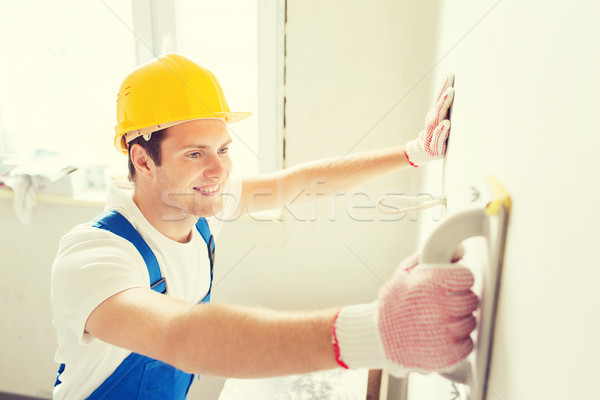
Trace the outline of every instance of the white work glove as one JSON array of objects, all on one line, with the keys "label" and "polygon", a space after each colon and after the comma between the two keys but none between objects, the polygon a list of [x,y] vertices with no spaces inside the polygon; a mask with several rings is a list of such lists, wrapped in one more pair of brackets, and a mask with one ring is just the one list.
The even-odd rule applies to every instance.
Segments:
[{"label": "white work glove", "polygon": [[446,143],[450,127],[450,122],[447,118],[448,109],[452,103],[454,95],[454,89],[453,87],[454,77],[453,73],[446,76],[443,84],[437,93],[433,107],[428,113],[425,120],[425,130],[419,133],[417,138],[407,143],[405,150],[408,161],[412,166],[417,167],[425,164],[435,159],[443,157],[446,151]]},{"label": "white work glove", "polygon": [[479,303],[478,298],[470,289],[473,284],[473,275],[468,269],[457,264],[422,264],[414,268],[412,260],[408,259],[408,268],[400,266],[391,280],[381,288],[377,301],[372,303],[343,307],[338,314],[333,326],[333,344],[338,364],[346,368],[361,368],[384,369],[394,376],[401,377],[412,371],[425,372],[446,370],[466,357],[474,347],[470,335],[477,323],[473,314]]}]

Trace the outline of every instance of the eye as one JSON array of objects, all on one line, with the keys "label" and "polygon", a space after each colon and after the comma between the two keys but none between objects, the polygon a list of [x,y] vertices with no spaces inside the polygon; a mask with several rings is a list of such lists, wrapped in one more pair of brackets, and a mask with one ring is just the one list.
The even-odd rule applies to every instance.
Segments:
[{"label": "eye", "polygon": [[199,152],[195,152],[187,154],[187,157],[195,159],[196,158],[197,158],[201,157],[201,153]]},{"label": "eye", "polygon": [[229,149],[229,147],[223,147],[225,148],[221,148],[219,151],[220,154],[227,154]]}]

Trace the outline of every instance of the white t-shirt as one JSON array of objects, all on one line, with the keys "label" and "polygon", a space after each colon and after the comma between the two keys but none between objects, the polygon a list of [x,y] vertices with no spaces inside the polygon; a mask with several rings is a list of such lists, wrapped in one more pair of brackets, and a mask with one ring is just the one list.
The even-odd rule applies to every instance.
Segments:
[{"label": "white t-shirt", "polygon": [[[55,400],[86,398],[110,376],[131,351],[105,343],[84,332],[86,322],[92,311],[105,300],[115,294],[129,288],[150,286],[148,271],[145,262],[133,244],[111,232],[92,227],[92,222],[76,226],[61,239],[57,256],[52,269],[51,302],[54,314],[53,323],[57,329],[58,346],[54,361],[66,364],[65,371],[60,375],[61,384],[54,388],[53,396]],[[125,189],[122,184],[111,188],[105,208],[117,211],[130,221],[146,242],[156,257],[167,283],[167,295],[195,303],[203,299],[210,287],[210,264],[205,241],[194,227],[191,241],[187,243],[179,243],[164,236],[147,221],[132,199],[132,187]],[[217,216],[206,218],[212,233],[216,240],[224,221],[229,218],[237,208],[241,192],[241,181],[230,181],[225,188],[223,210]]]}]

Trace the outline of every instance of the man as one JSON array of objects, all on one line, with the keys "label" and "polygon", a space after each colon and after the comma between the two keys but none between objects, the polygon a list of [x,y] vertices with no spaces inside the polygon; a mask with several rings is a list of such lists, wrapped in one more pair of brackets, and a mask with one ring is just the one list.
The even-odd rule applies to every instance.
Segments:
[{"label": "man", "polygon": [[330,194],[338,193],[373,177],[406,167],[421,165],[444,154],[449,125],[445,117],[453,97],[452,78],[447,79],[427,120],[426,130],[406,146],[311,163],[237,182],[228,180],[233,166],[227,150],[231,140],[225,125],[250,115],[230,112],[218,82],[213,74],[180,55],[167,55],[140,67],[125,79],[118,96],[115,146],[128,156],[132,191],[113,186],[107,202],[107,211],[93,221],[74,228],[61,241],[52,276],[52,301],[59,344],[55,359],[61,364],[54,392],[54,399],[107,398],[184,399],[195,373],[234,377],[260,377],[300,373],[333,368],[385,368],[397,376],[413,370],[426,371],[443,369],[463,359],[473,348],[469,335],[476,323],[472,314],[479,302],[470,289],[474,278],[466,268],[444,264],[426,267],[399,269],[393,279],[381,289],[377,301],[369,304],[309,312],[284,312],[209,304],[214,256],[214,240],[227,216],[281,207],[288,197],[302,190],[310,191],[314,179],[324,179],[323,187]]}]

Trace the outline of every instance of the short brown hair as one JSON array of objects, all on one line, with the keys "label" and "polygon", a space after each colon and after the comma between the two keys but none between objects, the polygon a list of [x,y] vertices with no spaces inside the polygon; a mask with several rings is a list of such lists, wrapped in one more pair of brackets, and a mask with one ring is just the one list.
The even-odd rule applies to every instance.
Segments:
[{"label": "short brown hair", "polygon": [[[129,150],[135,144],[137,144],[144,148],[150,158],[157,166],[161,166],[161,144],[166,135],[166,128],[152,133],[150,139],[146,140],[141,136],[138,137],[131,141],[128,146]],[[128,150],[128,158],[129,180],[135,183],[136,174],[135,167],[132,162],[130,153]]]}]

